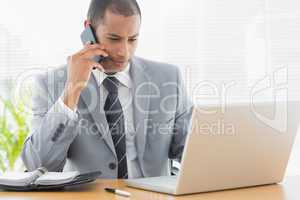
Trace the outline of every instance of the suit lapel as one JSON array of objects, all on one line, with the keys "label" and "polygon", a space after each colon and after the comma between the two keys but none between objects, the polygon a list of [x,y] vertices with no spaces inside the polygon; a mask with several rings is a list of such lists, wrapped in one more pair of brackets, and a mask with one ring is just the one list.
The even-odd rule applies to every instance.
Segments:
[{"label": "suit lapel", "polygon": [[89,112],[93,118],[99,133],[116,157],[116,155],[114,146],[110,133],[109,128],[103,108],[100,108],[100,104],[99,104],[101,97],[100,99],[100,94],[98,85],[94,76],[92,72],[88,84],[81,94],[80,99],[84,102],[85,106],[84,108],[78,108],[80,113],[81,112]]},{"label": "suit lapel", "polygon": [[138,156],[141,161],[145,150],[145,149],[147,130],[147,123],[149,111],[149,98],[151,91],[150,83],[150,79],[146,72],[146,70],[142,63],[140,62],[135,58],[133,58],[131,64],[131,66],[130,71],[133,82],[133,103],[134,117],[134,121],[136,132],[136,140]]}]

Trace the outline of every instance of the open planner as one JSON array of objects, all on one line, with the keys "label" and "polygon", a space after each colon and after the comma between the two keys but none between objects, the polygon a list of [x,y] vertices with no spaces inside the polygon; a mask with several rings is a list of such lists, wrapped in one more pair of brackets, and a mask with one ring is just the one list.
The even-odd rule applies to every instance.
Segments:
[{"label": "open planner", "polygon": [[38,190],[57,189],[62,188],[66,186],[69,186],[81,184],[94,181],[101,175],[101,172],[99,171],[84,173],[79,173],[78,171],[62,172],[48,172],[46,168],[41,167],[31,172],[10,172],[0,175],[0,189],[8,190],[21,191]]}]

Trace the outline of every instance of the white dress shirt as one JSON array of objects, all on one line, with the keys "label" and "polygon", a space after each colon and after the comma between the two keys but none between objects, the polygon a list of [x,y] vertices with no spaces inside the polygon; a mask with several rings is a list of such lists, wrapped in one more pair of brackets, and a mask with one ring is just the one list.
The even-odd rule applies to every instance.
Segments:
[{"label": "white dress shirt", "polygon": [[[128,64],[124,70],[113,75],[121,83],[118,88],[118,97],[120,101],[123,110],[125,123],[126,145],[127,166],[128,170],[128,178],[135,178],[142,176],[140,167],[137,158],[137,153],[135,143],[135,130],[133,118],[133,103],[132,79],[129,72],[130,68],[130,64]],[[108,92],[103,85],[103,81],[108,75],[96,69],[92,71],[92,74],[95,78],[97,82],[100,92],[100,108],[104,110],[104,104],[108,94]],[[69,108],[63,103],[62,98],[59,98],[59,102],[60,108],[57,109],[66,114],[72,119],[78,118],[77,113]]]}]

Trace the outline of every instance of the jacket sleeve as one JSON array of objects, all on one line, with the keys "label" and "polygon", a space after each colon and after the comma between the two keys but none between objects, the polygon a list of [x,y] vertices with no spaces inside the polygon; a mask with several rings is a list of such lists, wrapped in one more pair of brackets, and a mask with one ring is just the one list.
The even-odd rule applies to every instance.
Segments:
[{"label": "jacket sleeve", "polygon": [[28,171],[32,171],[41,166],[45,167],[50,171],[62,171],[67,157],[67,153],[70,145],[75,138],[77,134],[78,115],[67,108],[63,103],[61,99],[54,100],[49,93],[49,86],[43,78],[43,76],[38,76],[34,82],[32,102],[32,115],[31,130],[29,136],[26,138],[21,155],[23,161]]},{"label": "jacket sleeve", "polygon": [[193,105],[187,93],[186,87],[182,79],[181,73],[180,72],[178,68],[176,68],[177,70],[177,106],[174,123],[172,140],[169,151],[169,158],[176,161],[180,162],[181,160],[186,138],[188,133],[190,129],[191,120],[193,108]]}]

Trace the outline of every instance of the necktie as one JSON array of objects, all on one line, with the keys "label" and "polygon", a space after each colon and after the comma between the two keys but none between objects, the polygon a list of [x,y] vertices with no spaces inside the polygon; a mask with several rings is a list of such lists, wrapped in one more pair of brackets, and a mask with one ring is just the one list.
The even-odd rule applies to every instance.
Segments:
[{"label": "necktie", "polygon": [[114,77],[107,77],[103,82],[104,87],[107,89],[108,93],[104,106],[104,110],[111,135],[114,145],[118,161],[118,178],[122,178],[127,179],[128,177],[127,169],[126,148],[126,138],[125,133],[124,116],[122,108],[118,96],[118,89],[119,81]]}]

